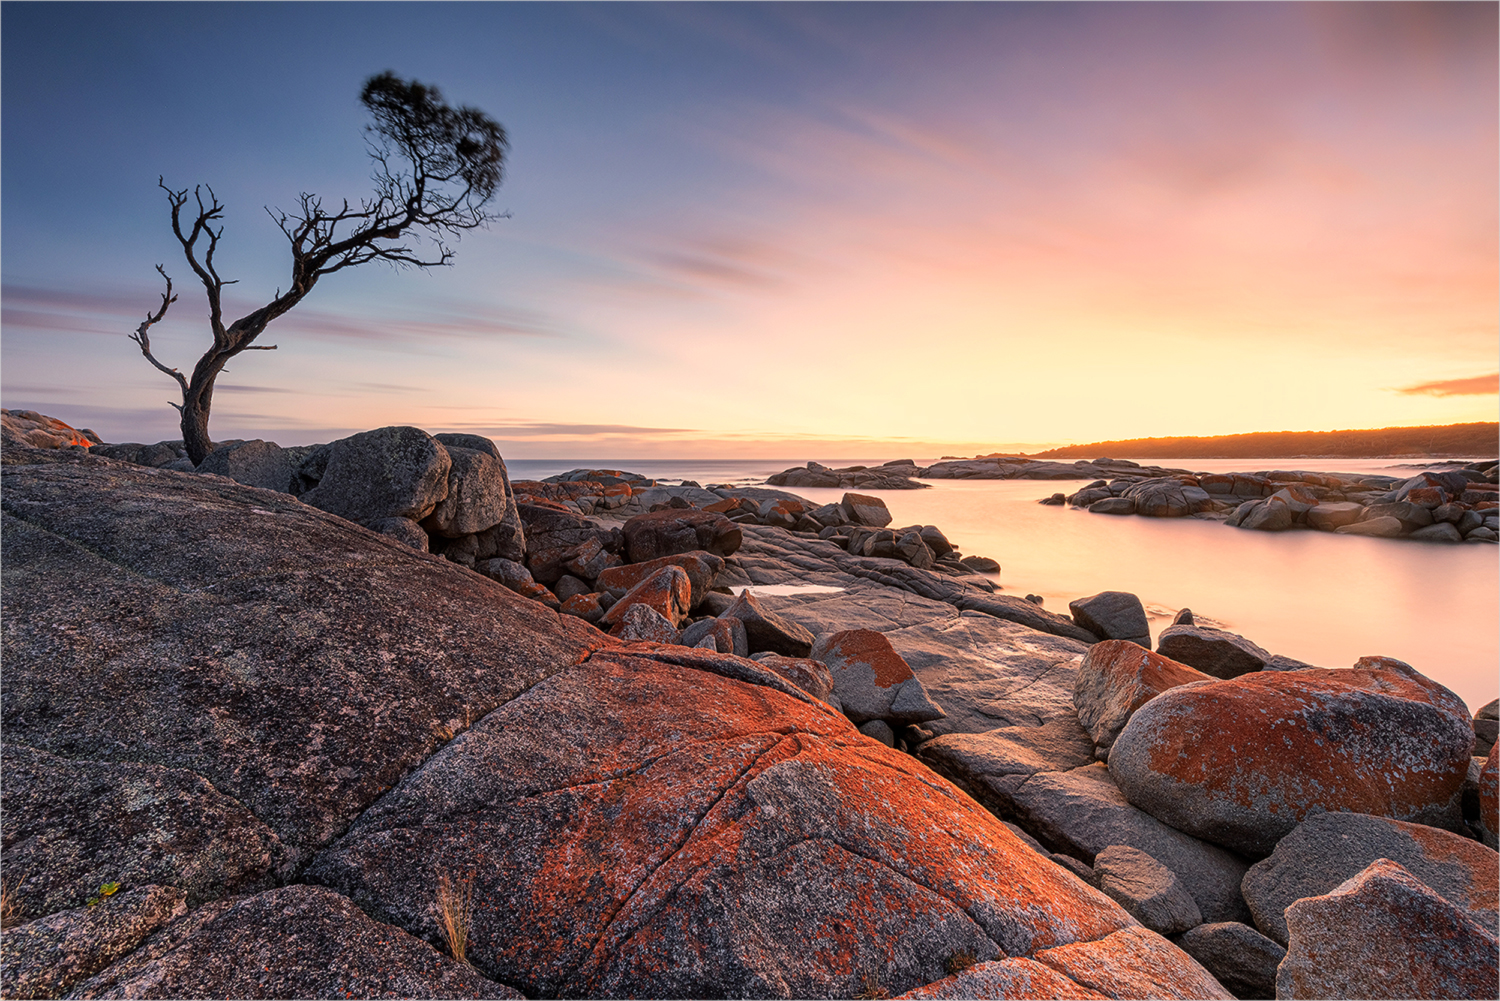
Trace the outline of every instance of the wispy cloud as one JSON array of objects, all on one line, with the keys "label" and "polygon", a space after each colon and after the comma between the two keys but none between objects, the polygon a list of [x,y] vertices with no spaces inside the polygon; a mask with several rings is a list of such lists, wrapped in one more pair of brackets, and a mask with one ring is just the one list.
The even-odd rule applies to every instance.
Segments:
[{"label": "wispy cloud", "polygon": [[1466,395],[1500,395],[1500,372],[1487,375],[1465,378],[1427,382],[1400,388],[1395,391],[1407,395],[1455,396]]}]

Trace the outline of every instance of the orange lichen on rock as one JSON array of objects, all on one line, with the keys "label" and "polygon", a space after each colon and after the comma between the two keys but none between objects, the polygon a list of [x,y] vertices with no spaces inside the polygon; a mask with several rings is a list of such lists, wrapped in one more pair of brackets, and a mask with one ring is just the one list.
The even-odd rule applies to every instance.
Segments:
[{"label": "orange lichen on rock", "polygon": [[[1135,923],[1112,901],[1023,845],[1001,822],[912,758],[863,739],[844,717],[750,660],[702,650],[643,643],[606,650],[540,684],[475,725],[363,816],[344,839],[314,862],[308,878],[340,888],[380,916],[427,938],[431,917],[407,900],[409,887],[462,860],[476,871],[472,961],[487,974],[536,996],[850,996],[868,975],[892,994],[943,979],[943,957],[965,951],[983,962],[1104,938]],[[1173,969],[1203,997],[1196,964],[1168,945],[1118,948],[1121,968]]]}]

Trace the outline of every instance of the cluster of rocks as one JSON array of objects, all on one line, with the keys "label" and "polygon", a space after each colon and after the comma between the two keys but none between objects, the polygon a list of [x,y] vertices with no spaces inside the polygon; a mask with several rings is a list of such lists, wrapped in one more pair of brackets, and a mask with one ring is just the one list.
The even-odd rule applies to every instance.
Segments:
[{"label": "cluster of rocks", "polygon": [[1032,459],[1021,456],[990,455],[968,459],[946,458],[929,466],[919,466],[909,459],[894,460],[875,467],[857,465],[832,469],[814,461],[803,467],[794,467],[773,475],[766,481],[773,486],[854,488],[859,489],[918,489],[931,486],[914,479],[1074,479],[1128,475],[1145,477],[1171,475],[1187,471],[1153,466],[1142,466],[1134,461],[1103,458],[1090,461],[1080,460],[1070,463]]},{"label": "cluster of rocks", "polygon": [[101,443],[101,439],[90,429],[75,429],[60,420],[29,410],[12,410],[0,408],[0,433],[5,443],[25,447],[51,449],[69,447],[87,448]]},{"label": "cluster of rocks", "polygon": [[1085,508],[1093,513],[1166,517],[1194,517],[1221,520],[1234,527],[1271,531],[1305,528],[1344,534],[1448,542],[1496,542],[1499,538],[1500,500],[1496,462],[1484,461],[1449,470],[1423,472],[1404,480],[1388,476],[1279,471],[1216,474],[1188,473],[1145,478],[1129,476],[1094,481],[1071,495],[1055,494],[1039,503]]},{"label": "cluster of rocks", "polygon": [[[811,516],[782,496],[665,485],[614,470],[505,485],[520,544],[505,557],[452,541],[496,528],[445,536],[430,530],[477,498],[465,442],[391,433],[328,460],[299,495],[106,459],[95,448],[5,446],[3,808],[6,896],[21,922],[0,935],[6,996],[399,996],[1422,997],[1491,996],[1497,975],[1497,704],[1471,715],[1453,694],[1400,661],[1367,657],[1350,669],[1312,668],[1180,614],[1152,652],[1144,609],[1134,595],[1109,591],[1071,603],[1071,618],[996,592],[990,581],[875,552],[868,522],[803,530],[764,518]],[[379,517],[364,527],[308,501],[358,455],[389,455],[372,494],[409,495],[390,470],[419,468],[434,443],[450,454],[443,497],[412,523],[429,544],[398,545]],[[435,893],[453,879],[473,892],[467,965],[447,956]]]}]

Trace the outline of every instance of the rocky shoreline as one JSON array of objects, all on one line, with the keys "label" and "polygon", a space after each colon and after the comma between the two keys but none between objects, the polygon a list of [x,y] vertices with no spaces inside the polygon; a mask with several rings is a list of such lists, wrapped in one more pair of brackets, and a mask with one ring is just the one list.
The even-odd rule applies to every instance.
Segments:
[{"label": "rocky shoreline", "polygon": [[[1181,615],[1152,651],[1141,602],[1118,591],[1078,599],[1063,616],[995,591],[935,525],[891,529],[883,503],[853,491],[829,506],[763,488],[658,484],[623,470],[589,470],[514,483],[488,439],[388,427],[309,449],[227,442],[194,472],[162,445],[105,445],[82,431],[4,415],[3,986],[5,996],[812,997],[1489,997],[1499,974],[1496,703],[1476,711],[1408,664],[1372,656],[1341,670],[1312,667]],[[465,887],[466,953],[441,931],[450,887]]]}]

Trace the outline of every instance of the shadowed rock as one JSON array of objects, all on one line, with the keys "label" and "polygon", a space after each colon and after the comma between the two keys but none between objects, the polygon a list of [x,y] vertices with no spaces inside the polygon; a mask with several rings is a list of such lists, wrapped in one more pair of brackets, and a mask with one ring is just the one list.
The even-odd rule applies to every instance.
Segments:
[{"label": "shadowed rock", "polygon": [[1122,906],[1146,927],[1163,935],[1170,935],[1185,931],[1202,923],[1201,912],[1173,872],[1146,853],[1126,845],[1113,845],[1096,854],[1093,867],[1098,887]]},{"label": "shadowed rock", "polygon": [[1275,997],[1275,979],[1278,966],[1286,954],[1285,948],[1247,925],[1236,922],[1215,922],[1201,924],[1187,931],[1176,941],[1181,948],[1201,964],[1223,985],[1238,997],[1268,999]]},{"label": "shadowed rock", "polygon": [[1069,608],[1078,624],[1101,639],[1120,639],[1130,641],[1149,649],[1150,645],[1149,627],[1144,608],[1137,596],[1126,592],[1107,591],[1070,602]]},{"label": "shadowed rock", "polygon": [[1226,679],[1261,670],[1271,657],[1269,653],[1243,637],[1228,631],[1193,624],[1172,625],[1162,632],[1158,640],[1157,654],[1217,678]]},{"label": "shadowed rock", "polygon": [[742,539],[741,529],[721,514],[697,510],[668,509],[635,516],[627,521],[623,527],[627,555],[631,563],[638,563],[676,554],[702,550],[721,557],[730,556],[739,549]]},{"label": "shadowed rock", "polygon": [[813,634],[803,627],[762,606],[759,600],[748,590],[742,593],[721,616],[738,619],[746,631],[750,652],[771,652],[793,657],[805,657],[809,655],[813,641]]},{"label": "shadowed rock", "polygon": [[283,492],[290,492],[292,473],[291,464],[284,450],[275,443],[258,439],[223,445],[211,451],[197,468],[196,472],[223,475],[245,485]]}]

